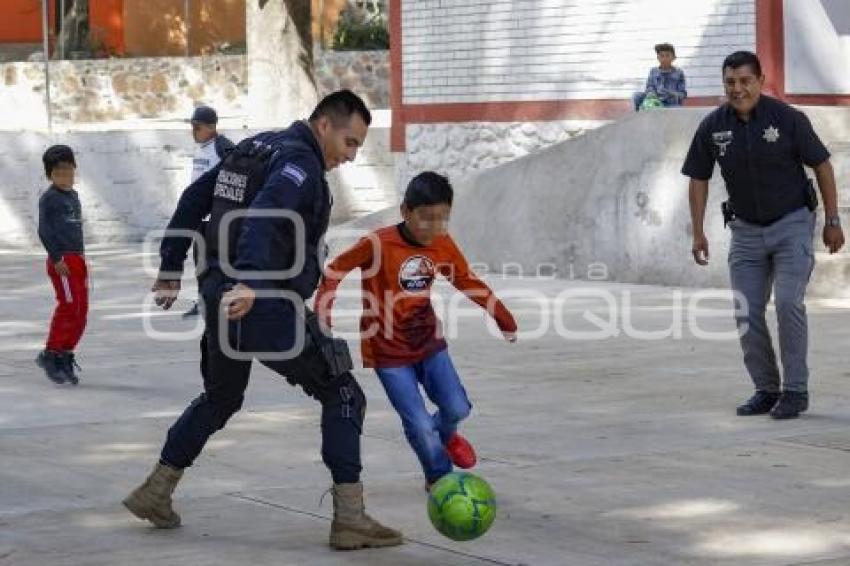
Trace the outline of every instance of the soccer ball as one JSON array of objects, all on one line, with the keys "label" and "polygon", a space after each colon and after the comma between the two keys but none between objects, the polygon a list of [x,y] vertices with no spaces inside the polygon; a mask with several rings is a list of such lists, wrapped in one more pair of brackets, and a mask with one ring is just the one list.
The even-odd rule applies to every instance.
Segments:
[{"label": "soccer ball", "polygon": [[430,490],[427,507],[429,519],[439,532],[452,540],[463,541],[475,539],[485,534],[495,520],[497,507],[493,490],[485,480],[469,472],[454,472],[446,475],[433,484]]},{"label": "soccer ball", "polygon": [[645,98],[640,107],[641,110],[650,110],[662,108],[664,107],[664,105],[660,98],[658,98],[655,94],[649,93]]}]

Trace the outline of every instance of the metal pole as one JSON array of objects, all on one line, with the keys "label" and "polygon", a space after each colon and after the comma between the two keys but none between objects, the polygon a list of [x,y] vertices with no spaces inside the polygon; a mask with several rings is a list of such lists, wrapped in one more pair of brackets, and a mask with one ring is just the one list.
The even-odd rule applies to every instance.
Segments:
[{"label": "metal pole", "polygon": [[65,33],[64,27],[65,19],[65,0],[59,0],[59,7],[60,5],[59,13],[57,16],[57,20],[59,23],[59,39],[60,39],[58,47],[59,47],[59,60],[65,60],[64,45],[64,41],[61,40]]},{"label": "metal pole", "polygon": [[321,49],[316,51],[321,51],[326,47],[324,43],[325,33],[325,0],[319,0],[319,14],[317,15],[319,19],[319,36],[317,42]]},{"label": "metal pole", "polygon": [[187,59],[190,55],[190,35],[191,31],[190,26],[190,0],[184,0],[184,20],[186,32],[186,38],[185,36],[186,45],[185,52]]},{"label": "metal pole", "polygon": [[51,103],[50,84],[49,61],[49,17],[48,0],[42,0],[42,20],[43,42],[44,62],[45,84],[45,95],[48,131],[52,135],[52,116]]}]

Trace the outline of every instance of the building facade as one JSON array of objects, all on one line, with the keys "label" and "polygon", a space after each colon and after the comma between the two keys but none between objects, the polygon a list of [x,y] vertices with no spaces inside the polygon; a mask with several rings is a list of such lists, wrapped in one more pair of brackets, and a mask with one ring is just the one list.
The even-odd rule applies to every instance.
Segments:
[{"label": "building facade", "polygon": [[763,61],[767,92],[793,103],[835,105],[850,104],[850,4],[838,0],[561,0],[394,0],[390,3],[393,119],[392,148],[398,155],[400,183],[413,171],[429,167],[457,176],[504,162],[570,137],[632,111],[631,93],[642,89],[649,69],[657,64],[652,46],[665,41],[676,46],[677,65],[686,71],[690,106],[715,106],[722,98],[721,66],[724,56],[738,49],[755,50]]}]

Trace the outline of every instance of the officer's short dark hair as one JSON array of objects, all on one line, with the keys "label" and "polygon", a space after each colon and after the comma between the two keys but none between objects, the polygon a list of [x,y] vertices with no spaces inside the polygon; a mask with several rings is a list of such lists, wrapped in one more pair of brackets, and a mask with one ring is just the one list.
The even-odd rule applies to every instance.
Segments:
[{"label": "officer's short dark hair", "polygon": [[73,151],[68,145],[52,145],[44,153],[42,159],[44,166],[46,175],[49,179],[54,168],[61,163],[70,164],[76,168],[76,163]]},{"label": "officer's short dark hair", "polygon": [[665,42],[666,43],[660,43],[655,45],[654,48],[656,54],[660,54],[663,52],[667,52],[671,53],[675,58],[675,49],[673,45]]},{"label": "officer's short dark hair", "polygon": [[749,65],[757,77],[762,77],[762,69],[759,58],[755,53],[748,51],[736,51],[726,57],[723,63],[722,72],[725,73],[726,68],[737,69],[743,66]]},{"label": "officer's short dark hair", "polygon": [[404,195],[403,204],[408,210],[412,210],[418,207],[423,206],[442,204],[452,205],[453,199],[453,189],[448,178],[433,171],[426,171],[417,175],[409,182]]},{"label": "officer's short dark hair", "polygon": [[355,113],[359,114],[367,126],[371,124],[371,114],[363,100],[357,95],[348,89],[343,89],[327,95],[320,101],[309,118],[310,121],[314,121],[323,116],[328,116],[334,124],[347,120]]}]

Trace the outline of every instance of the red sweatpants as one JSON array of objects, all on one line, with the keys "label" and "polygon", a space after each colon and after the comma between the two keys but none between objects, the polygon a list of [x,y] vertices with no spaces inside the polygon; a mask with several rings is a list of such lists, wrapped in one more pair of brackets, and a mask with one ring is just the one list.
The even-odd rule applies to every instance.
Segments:
[{"label": "red sweatpants", "polygon": [[70,272],[68,276],[63,276],[58,274],[51,259],[47,258],[47,272],[54,287],[57,303],[51,323],[46,346],[48,350],[60,352],[64,351],[73,352],[81,338],[87,322],[88,298],[87,268],[84,257],[79,254],[64,254],[63,259],[68,266]]}]

